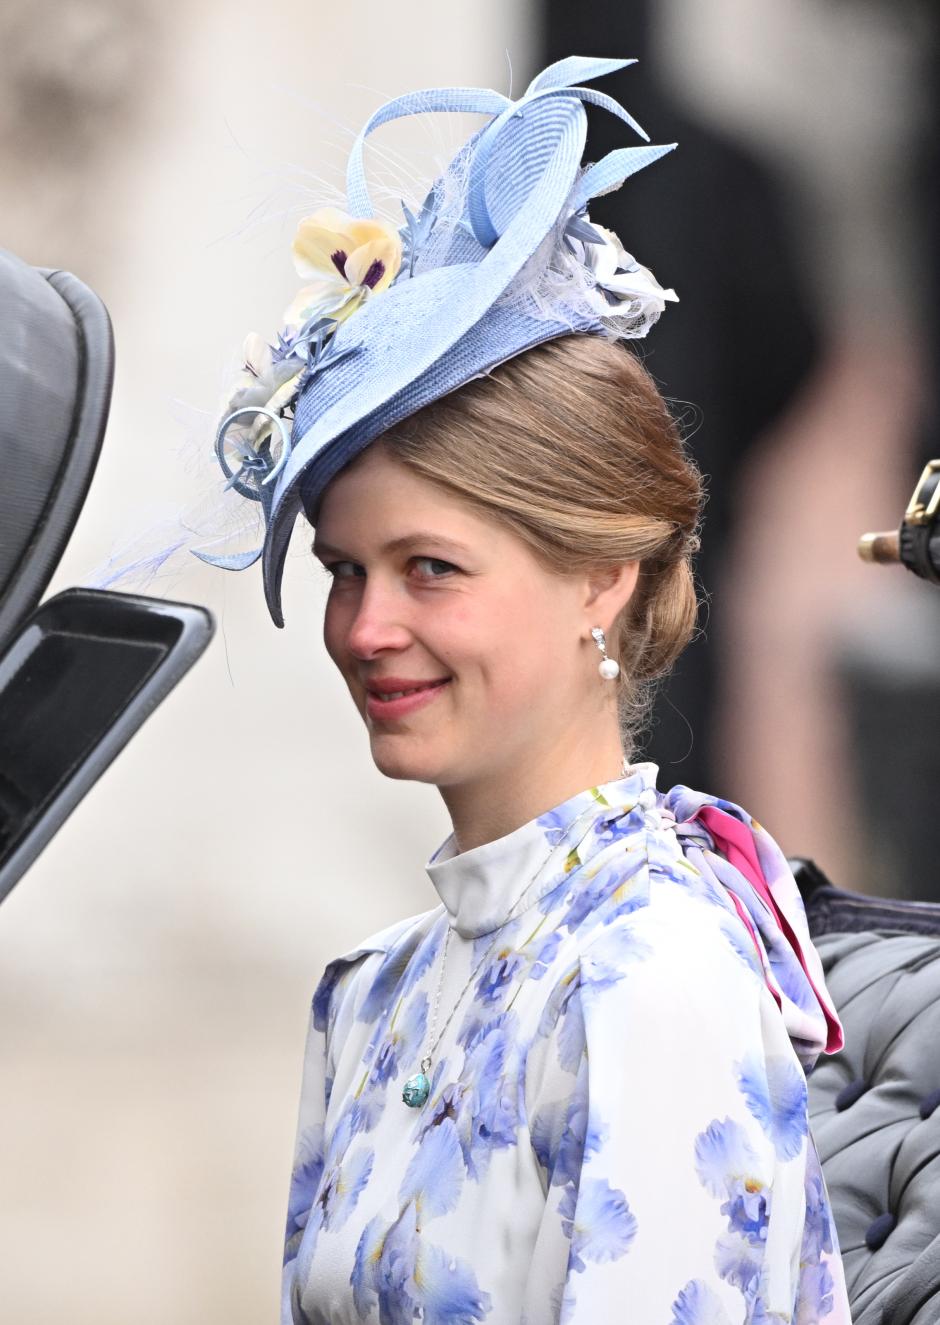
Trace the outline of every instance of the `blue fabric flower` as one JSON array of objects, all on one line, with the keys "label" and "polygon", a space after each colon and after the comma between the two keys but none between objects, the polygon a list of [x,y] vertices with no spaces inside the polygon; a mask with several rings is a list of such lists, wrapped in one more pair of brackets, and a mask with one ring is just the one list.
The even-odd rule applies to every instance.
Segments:
[{"label": "blue fabric flower", "polygon": [[476,986],[477,995],[484,1004],[491,1004],[499,1000],[508,989],[515,988],[519,975],[530,964],[523,955],[506,945],[498,948],[479,976]]},{"label": "blue fabric flower", "polygon": [[753,1245],[760,1245],[765,1241],[769,1210],[769,1193],[763,1185],[757,1185],[755,1179],[743,1179],[739,1177],[729,1177],[727,1187],[727,1199],[720,1208],[722,1213],[727,1217],[730,1230],[740,1235]]},{"label": "blue fabric flower", "polygon": [[463,1144],[465,1160],[469,1176],[478,1178],[488,1165],[490,1154],[494,1149],[506,1149],[515,1145],[520,1121],[518,1064],[519,1060],[518,1023],[514,1013],[504,1013],[490,1021],[472,1020],[465,1029],[466,1054],[460,1076],[464,1089],[459,1096],[458,1130]]},{"label": "blue fabric flower", "polygon": [[724,1197],[720,1210],[727,1220],[727,1230],[716,1240],[715,1265],[721,1278],[740,1291],[748,1304],[748,1321],[762,1319],[759,1295],[765,1270],[764,1256],[771,1210],[771,1191],[761,1178],[759,1160],[739,1123],[727,1118],[722,1122],[714,1121],[695,1141],[696,1168],[701,1182],[715,1196]]},{"label": "blue fabric flower", "polygon": [[316,1216],[324,1227],[340,1228],[354,1208],[371,1175],[374,1161],[374,1151],[368,1147],[361,1147],[350,1154],[343,1153],[324,1173],[313,1203],[311,1217]]},{"label": "blue fabric flower", "polygon": [[437,959],[446,929],[446,924],[434,928],[422,936],[419,930],[408,931],[399,942],[393,945],[383,959],[357,1015],[357,1021],[374,1022],[395,1002],[405,997],[420,981]]},{"label": "blue fabric flower", "polygon": [[369,1086],[382,1086],[399,1075],[403,1059],[410,1066],[411,1062],[419,1059],[427,1025],[428,1001],[425,993],[421,991],[403,1008],[403,997],[398,1000],[388,1023],[379,1022],[374,1042],[370,1042],[363,1060],[370,1063]]},{"label": "blue fabric flower", "polygon": [[566,1106],[562,1100],[542,1110],[533,1121],[530,1134],[532,1146],[539,1164],[545,1170],[549,1186],[577,1185],[582,1166],[593,1155],[601,1151],[608,1136],[608,1127],[597,1119],[590,1119],[588,1091],[589,1079],[587,1060],[583,1056],[574,1091]]},{"label": "blue fabric flower", "polygon": [[781,1056],[772,1056],[763,1061],[754,1054],[749,1054],[738,1066],[738,1083],[749,1109],[773,1143],[778,1155],[784,1159],[791,1159],[799,1153],[807,1133],[807,1088],[803,1072],[793,1059]]},{"label": "blue fabric flower", "polygon": [[324,1131],[322,1123],[302,1130],[298,1138],[288,1200],[288,1219],[284,1257],[285,1262],[295,1256],[300,1234],[306,1226],[313,1197],[319,1186],[324,1166]]},{"label": "blue fabric flower", "polygon": [[527,975],[529,979],[541,979],[555,960],[563,941],[563,935],[556,930],[540,936],[535,940],[530,941],[523,950],[529,958],[531,965]]},{"label": "blue fabric flower", "polygon": [[763,1246],[732,1232],[720,1236],[716,1245],[715,1264],[721,1277],[733,1286],[737,1288],[749,1299],[754,1297],[758,1288],[763,1264]]},{"label": "blue fabric flower", "polygon": [[834,1280],[826,1263],[819,1262],[812,1264],[802,1264],[800,1269],[799,1290],[800,1301],[808,1304],[801,1312],[798,1325],[814,1325],[823,1320],[833,1307]]},{"label": "blue fabric flower", "polygon": [[349,969],[343,961],[336,961],[327,966],[314,994],[312,1004],[313,1024],[316,1029],[325,1032],[328,1027],[332,1000],[335,989]]},{"label": "blue fabric flower", "polygon": [[366,1319],[377,1305],[380,1325],[409,1325],[418,1318],[426,1325],[474,1325],[485,1318],[491,1308],[490,1295],[479,1288],[472,1268],[462,1259],[451,1257],[420,1235],[418,1214],[415,1203],[407,1205],[390,1226],[377,1217],[366,1224],[358,1244],[350,1279],[355,1307],[361,1318]]},{"label": "blue fabric flower", "polygon": [[672,1307],[673,1315],[669,1325],[733,1325],[723,1306],[711,1288],[701,1280],[691,1280],[679,1293]]},{"label": "blue fabric flower", "polygon": [[399,1199],[402,1206],[414,1203],[423,1221],[444,1214],[455,1207],[459,1198],[464,1175],[461,1150],[453,1121],[444,1117],[438,1124],[425,1130],[415,1153],[406,1171],[399,1193]]},{"label": "blue fabric flower", "polygon": [[715,1119],[695,1140],[695,1166],[700,1181],[713,1196],[724,1197],[727,1193],[729,1183],[739,1179],[745,1182],[754,1182],[759,1171],[759,1160],[740,1125],[726,1117],[722,1123]]},{"label": "blue fabric flower", "polygon": [[583,1164],[601,1151],[608,1134],[608,1127],[597,1119],[591,1120],[589,1101],[589,1079],[587,1059],[583,1058],[574,1092],[570,1101],[551,1172],[551,1185],[577,1184]]},{"label": "blue fabric flower", "polygon": [[582,1179],[579,1189],[570,1184],[564,1191],[559,1206],[563,1231],[570,1240],[569,1268],[576,1272],[584,1272],[587,1261],[602,1262],[617,1259],[628,1251],[636,1234],[637,1222],[622,1191],[612,1187],[606,1179]]},{"label": "blue fabric flower", "polygon": [[577,1074],[585,1054],[585,1034],[583,1010],[580,995],[580,978],[572,990],[572,996],[565,1002],[556,1030],[557,1057],[560,1068],[572,1074]]},{"label": "blue fabric flower", "polygon": [[570,930],[578,929],[590,915],[594,922],[608,924],[619,915],[626,914],[642,905],[645,899],[645,880],[625,877],[622,857],[617,856],[605,863],[592,875],[583,868],[573,875],[570,881],[568,905],[560,920],[561,925]]},{"label": "blue fabric flower", "polygon": [[816,1264],[824,1253],[833,1253],[834,1247],[831,1213],[815,1146],[811,1144],[804,1187],[806,1202],[806,1216],[804,1221],[801,1260],[805,1263]]}]

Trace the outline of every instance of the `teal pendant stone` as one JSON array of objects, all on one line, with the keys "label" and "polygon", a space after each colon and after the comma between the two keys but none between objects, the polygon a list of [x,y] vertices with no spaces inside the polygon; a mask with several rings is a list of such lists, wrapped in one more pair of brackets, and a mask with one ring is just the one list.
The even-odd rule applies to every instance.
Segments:
[{"label": "teal pendant stone", "polygon": [[424,1072],[420,1072],[407,1080],[403,1087],[402,1098],[406,1105],[415,1108],[422,1106],[427,1100],[430,1092],[430,1081]]}]

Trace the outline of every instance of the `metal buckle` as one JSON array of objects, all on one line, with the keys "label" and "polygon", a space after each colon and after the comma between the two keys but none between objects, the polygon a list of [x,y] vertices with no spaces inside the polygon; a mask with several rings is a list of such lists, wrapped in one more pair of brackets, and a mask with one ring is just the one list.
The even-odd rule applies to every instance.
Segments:
[{"label": "metal buckle", "polygon": [[906,510],[904,518],[907,523],[919,526],[930,524],[940,513],[940,460],[931,460],[926,465],[918,481]]}]

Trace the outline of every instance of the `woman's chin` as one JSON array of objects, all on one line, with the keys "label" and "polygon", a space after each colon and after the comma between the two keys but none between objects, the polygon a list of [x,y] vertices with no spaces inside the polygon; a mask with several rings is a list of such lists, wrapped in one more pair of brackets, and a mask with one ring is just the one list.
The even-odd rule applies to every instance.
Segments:
[{"label": "woman's chin", "polygon": [[417,742],[399,739],[373,732],[370,736],[372,757],[377,768],[382,774],[391,778],[432,783],[437,783],[444,770],[444,760],[429,749],[420,749]]}]

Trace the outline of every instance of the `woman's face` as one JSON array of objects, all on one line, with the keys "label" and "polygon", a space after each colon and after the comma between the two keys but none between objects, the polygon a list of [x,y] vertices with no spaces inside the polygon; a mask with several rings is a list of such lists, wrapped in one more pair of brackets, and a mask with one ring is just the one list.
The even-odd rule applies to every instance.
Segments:
[{"label": "woman's face", "polygon": [[[518,761],[553,754],[561,732],[607,700],[612,687],[598,681],[598,652],[588,636],[584,580],[553,575],[541,568],[520,539],[396,462],[378,442],[332,480],[322,499],[313,550],[332,575],[324,622],[324,642],[366,724],[376,765],[388,776],[451,785],[510,770]],[[384,702],[373,690],[388,692],[439,682],[418,697]]]}]

